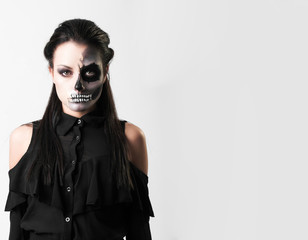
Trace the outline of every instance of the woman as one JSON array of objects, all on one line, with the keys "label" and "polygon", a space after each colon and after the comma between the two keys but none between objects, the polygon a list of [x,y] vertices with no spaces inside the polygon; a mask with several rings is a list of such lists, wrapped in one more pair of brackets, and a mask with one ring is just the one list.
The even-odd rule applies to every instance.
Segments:
[{"label": "woman", "polygon": [[91,240],[121,240],[126,236],[126,240],[151,240],[149,218],[154,216],[148,192],[148,164],[145,137],[141,129],[129,122],[118,119],[109,81],[109,65],[114,53],[109,46],[109,36],[91,21],[80,19],[73,19],[64,22],[55,30],[44,50],[44,54],[49,64],[49,71],[54,82],[48,104],[42,119],[20,126],[13,131],[10,138],[10,168],[9,173],[10,187],[5,209],[10,212],[10,240],[40,239]]}]

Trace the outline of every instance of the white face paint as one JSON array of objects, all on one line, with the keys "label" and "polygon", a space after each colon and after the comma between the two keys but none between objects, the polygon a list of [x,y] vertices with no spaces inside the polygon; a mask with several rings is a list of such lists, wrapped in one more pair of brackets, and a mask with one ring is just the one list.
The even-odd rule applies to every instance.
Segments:
[{"label": "white face paint", "polygon": [[55,50],[53,62],[54,68],[50,70],[56,89],[58,97],[62,103],[63,111],[66,113],[73,115],[77,115],[84,114],[94,109],[95,105],[101,94],[104,82],[106,79],[103,75],[103,63],[97,50],[86,45],[71,41],[60,44]]}]

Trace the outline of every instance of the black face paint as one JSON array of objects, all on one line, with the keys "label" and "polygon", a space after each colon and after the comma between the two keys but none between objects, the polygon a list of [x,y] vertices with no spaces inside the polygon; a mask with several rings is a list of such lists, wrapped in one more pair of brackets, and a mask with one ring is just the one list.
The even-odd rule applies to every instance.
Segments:
[{"label": "black face paint", "polygon": [[96,99],[99,95],[101,91],[103,86],[98,87],[95,91],[94,91],[92,95],[92,99]]},{"label": "black face paint", "polygon": [[80,76],[79,74],[77,81],[75,85],[75,89],[79,91],[81,91],[83,88],[83,86],[80,80]]},{"label": "black face paint", "polygon": [[82,66],[84,67],[80,68],[80,74],[83,80],[87,82],[91,82],[98,81],[100,79],[101,73],[99,66],[95,63],[93,63],[86,66]]}]

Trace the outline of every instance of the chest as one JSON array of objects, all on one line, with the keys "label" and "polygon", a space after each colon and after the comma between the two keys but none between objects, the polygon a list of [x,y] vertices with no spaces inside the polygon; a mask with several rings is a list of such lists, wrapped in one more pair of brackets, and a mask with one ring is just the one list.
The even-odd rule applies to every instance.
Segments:
[{"label": "chest", "polygon": [[75,125],[72,129],[63,136],[59,136],[60,142],[61,143],[64,155],[64,159],[66,163],[71,162],[73,159],[78,162],[88,161],[88,160],[99,157],[108,155],[110,150],[110,145],[107,137],[104,131],[103,127],[93,127],[89,126],[81,128]]}]

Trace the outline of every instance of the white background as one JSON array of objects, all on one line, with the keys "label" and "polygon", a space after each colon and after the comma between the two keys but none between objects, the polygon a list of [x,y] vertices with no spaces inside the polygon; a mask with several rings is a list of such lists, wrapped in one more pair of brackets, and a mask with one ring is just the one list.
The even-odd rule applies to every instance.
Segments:
[{"label": "white background", "polygon": [[[308,2],[304,0],[203,0],[167,0],[63,1],[28,1],[1,1],[0,12],[0,27],[1,111],[0,138],[1,175],[1,205],[4,210],[8,189],[8,142],[11,131],[21,124],[41,118],[52,86],[43,54],[44,46],[59,23],[70,18],[86,18],[92,20],[110,35],[112,48],[116,51],[111,67],[111,84],[120,118],[128,120],[141,128],[146,135],[149,160],[149,181],[150,195],[156,217],[151,219],[151,225],[153,240],[177,240],[206,239],[213,240],[296,239],[308,239],[307,149],[308,141],[307,86],[308,44]],[[7,239],[9,228],[9,212],[0,213],[1,239]]]}]

